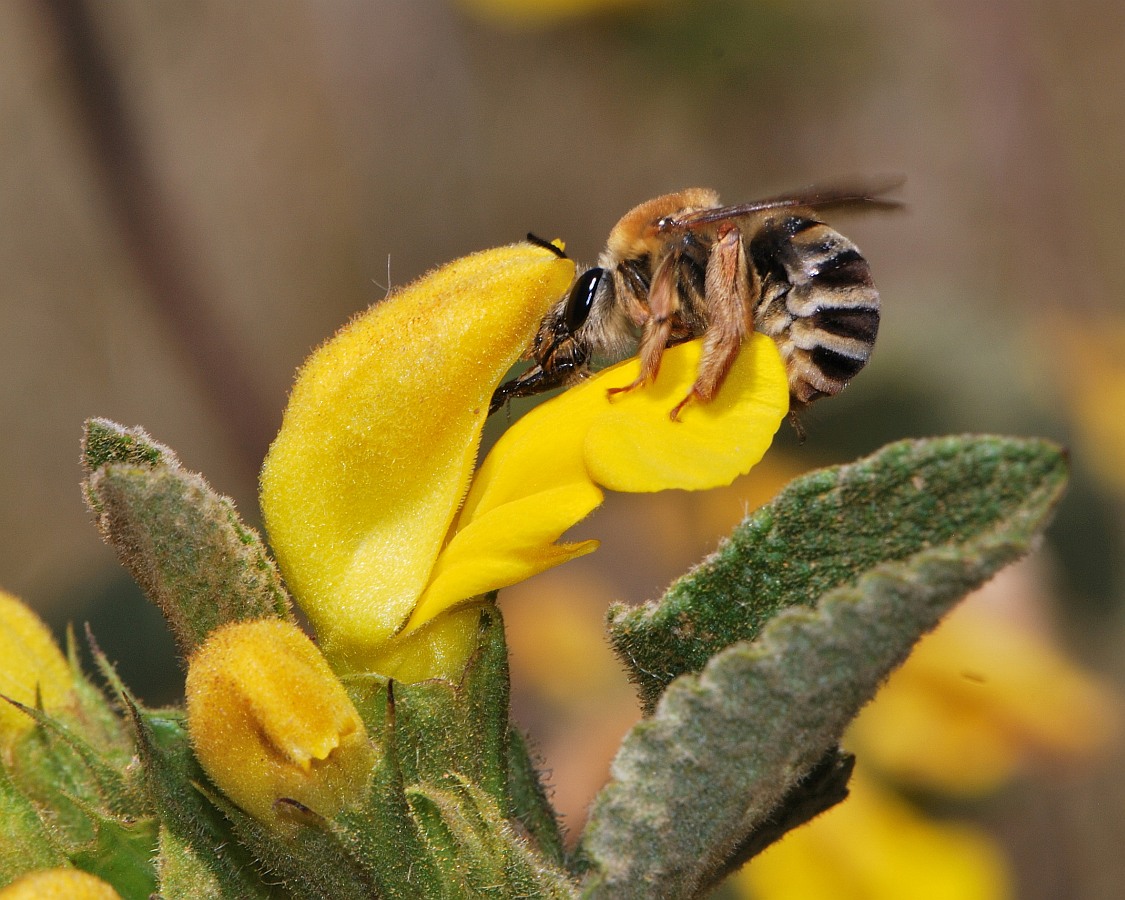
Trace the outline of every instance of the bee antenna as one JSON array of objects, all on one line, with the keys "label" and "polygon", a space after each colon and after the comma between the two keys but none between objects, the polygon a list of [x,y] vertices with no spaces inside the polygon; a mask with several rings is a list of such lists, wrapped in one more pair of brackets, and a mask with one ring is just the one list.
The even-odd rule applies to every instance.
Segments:
[{"label": "bee antenna", "polygon": [[539,246],[552,252],[558,257],[562,259],[569,258],[565,252],[555,244],[536,235],[534,233],[528,232],[526,237],[527,241],[535,245]]}]

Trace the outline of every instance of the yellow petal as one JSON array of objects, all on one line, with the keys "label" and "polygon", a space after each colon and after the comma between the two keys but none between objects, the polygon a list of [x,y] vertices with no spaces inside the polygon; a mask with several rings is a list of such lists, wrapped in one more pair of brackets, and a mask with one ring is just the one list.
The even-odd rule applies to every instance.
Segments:
[{"label": "yellow petal", "polygon": [[520,498],[484,513],[458,532],[441,555],[434,576],[403,633],[407,633],[462,601],[520,582],[538,573],[596,549],[597,541],[556,544],[562,533],[584,517],[601,502],[602,492],[591,484],[544,490],[535,496]]},{"label": "yellow petal", "polygon": [[274,828],[287,829],[290,824],[279,812],[278,800],[294,799],[315,813],[328,817],[361,798],[376,757],[362,722],[344,688],[314,644],[296,626],[276,619],[232,623],[213,632],[191,657],[186,682],[186,695],[189,731],[196,756],[212,781],[239,807]]},{"label": "yellow petal", "polygon": [[676,422],[668,414],[688,392],[696,376],[702,343],[698,340],[667,349],[656,382],[610,399],[606,390],[633,382],[641,365],[634,359],[615,366],[530,411],[505,432],[477,473],[450,540],[434,570],[432,581],[403,633],[407,633],[468,598],[515,583],[595,548],[594,542],[555,544],[559,537],[602,501],[599,485],[621,491],[646,492],[670,489],[705,489],[728,483],[760,461],[788,409],[788,387],[784,367],[773,341],[756,333],[744,346],[717,398],[709,404],[689,404]]},{"label": "yellow petal", "polygon": [[371,670],[405,683],[414,683],[434,678],[456,681],[463,671],[468,660],[478,647],[480,602],[474,606],[456,609],[439,616],[407,634],[400,634],[386,644],[371,660]]},{"label": "yellow petal", "polygon": [[744,345],[717,396],[710,403],[689,403],[674,422],[668,412],[687,394],[699,364],[702,342],[697,340],[666,350],[657,380],[652,385],[617,396],[606,404],[604,389],[628,385],[640,371],[637,361],[610,370],[597,380],[603,397],[596,397],[594,383],[582,387],[590,392],[574,400],[604,409],[592,420],[585,446],[585,460],[595,482],[615,491],[644,492],[672,489],[702,490],[728,484],[736,477],[749,471],[763,456],[788,410],[789,394],[786,372],[774,341],[756,332]]},{"label": "yellow petal", "polygon": [[914,808],[881,789],[858,770],[852,779],[850,797],[809,823],[794,830],[747,865],[735,879],[736,885],[756,900],[988,900],[1002,900],[1011,894],[1006,865],[999,850],[983,832],[965,825],[927,820]]},{"label": "yellow petal", "polygon": [[[48,628],[32,610],[11,594],[0,591],[0,693],[27,706],[35,706],[38,700],[49,713],[72,704],[72,672]],[[34,720],[10,704],[0,701],[0,745],[7,744],[34,726]]]},{"label": "yellow petal", "polygon": [[0,889],[0,900],[120,900],[120,896],[109,884],[94,876],[77,869],[58,868],[32,872]]},{"label": "yellow petal", "polygon": [[423,591],[468,482],[493,388],[530,341],[549,305],[565,292],[573,276],[573,263],[528,243],[481,252],[442,267],[398,292],[351,322],[309,359],[297,378],[281,430],[263,467],[261,503],[269,535],[289,587],[317,629],[324,650],[340,668],[359,667],[401,627]]}]

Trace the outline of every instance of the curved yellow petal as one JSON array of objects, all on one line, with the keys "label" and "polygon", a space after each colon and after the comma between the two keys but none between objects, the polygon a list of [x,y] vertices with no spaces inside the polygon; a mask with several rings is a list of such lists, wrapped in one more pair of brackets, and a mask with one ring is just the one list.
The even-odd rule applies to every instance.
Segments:
[{"label": "curved yellow petal", "polygon": [[672,489],[705,489],[728,483],[760,461],[788,409],[788,387],[784,366],[773,341],[756,333],[745,345],[716,399],[708,404],[689,404],[676,422],[668,414],[691,388],[698,368],[702,342],[698,340],[667,349],[655,383],[611,398],[606,389],[630,384],[640,371],[636,359],[615,366],[528,412],[500,438],[475,477],[450,540],[434,570],[432,580],[404,632],[410,632],[468,598],[510,585],[594,549],[594,542],[558,545],[554,542],[602,501],[600,485],[619,491],[645,492]]},{"label": "curved yellow petal", "polygon": [[468,482],[492,390],[531,339],[550,304],[565,292],[573,276],[573,263],[532,244],[519,244],[474,254],[436,270],[358,316],[312,356],[298,375],[280,432],[263,466],[260,501],[271,541],[290,589],[313,623],[326,653],[340,669],[357,667],[401,627],[423,591]]},{"label": "curved yellow petal", "polygon": [[596,486],[587,483],[546,490],[533,496],[521,498],[492,509],[478,517],[457,533],[442,553],[430,582],[404,632],[408,633],[422,623],[465,600],[517,583],[543,571],[596,549],[597,541],[555,544],[563,533],[601,503],[603,494]]},{"label": "curved yellow petal", "polygon": [[[709,403],[690,402],[673,422],[668,413],[689,391],[699,364],[702,342],[698,340],[671,348],[664,353],[658,378],[649,386],[604,400],[604,389],[629,385],[640,371],[637,360],[605,372],[596,382],[602,396],[578,396],[575,401],[602,407],[590,425],[583,452],[591,476],[597,483],[615,491],[646,492],[673,489],[701,490],[728,484],[736,477],[749,471],[763,456],[788,411],[789,393],[786,370],[773,340],[756,332],[744,345],[716,397]],[[594,381],[582,389],[596,390]]]}]

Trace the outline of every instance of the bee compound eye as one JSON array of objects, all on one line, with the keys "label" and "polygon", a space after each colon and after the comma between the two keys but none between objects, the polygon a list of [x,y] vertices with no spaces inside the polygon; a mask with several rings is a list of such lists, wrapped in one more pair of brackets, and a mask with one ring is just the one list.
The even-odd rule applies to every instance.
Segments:
[{"label": "bee compound eye", "polygon": [[585,323],[591,310],[596,295],[606,271],[600,267],[593,267],[582,273],[575,282],[571,290],[564,310],[563,323],[569,332],[573,333]]}]

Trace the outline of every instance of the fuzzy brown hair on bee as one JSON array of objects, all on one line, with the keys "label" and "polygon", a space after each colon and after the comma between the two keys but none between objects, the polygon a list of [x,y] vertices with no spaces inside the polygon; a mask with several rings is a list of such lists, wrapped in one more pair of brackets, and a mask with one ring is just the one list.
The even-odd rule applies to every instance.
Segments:
[{"label": "fuzzy brown hair on bee", "polygon": [[817,399],[839,393],[868,361],[878,330],[881,304],[867,262],[853,243],[819,219],[822,212],[834,208],[888,209],[900,206],[882,195],[902,183],[898,178],[818,187],[740,205],[723,206],[714,191],[697,187],[651,199],[631,210],[614,226],[597,265],[579,273],[570,291],[547,313],[530,347],[531,368],[499,387],[492,398],[490,412],[512,399],[573,383],[587,376],[592,367],[639,355],[641,366],[636,381],[611,393],[633,390],[655,379],[665,347],[702,336],[703,349],[695,381],[688,393],[669,413],[674,420],[690,401],[708,402],[717,394],[747,335],[756,330],[774,339],[786,366],[793,410],[798,410]]}]

